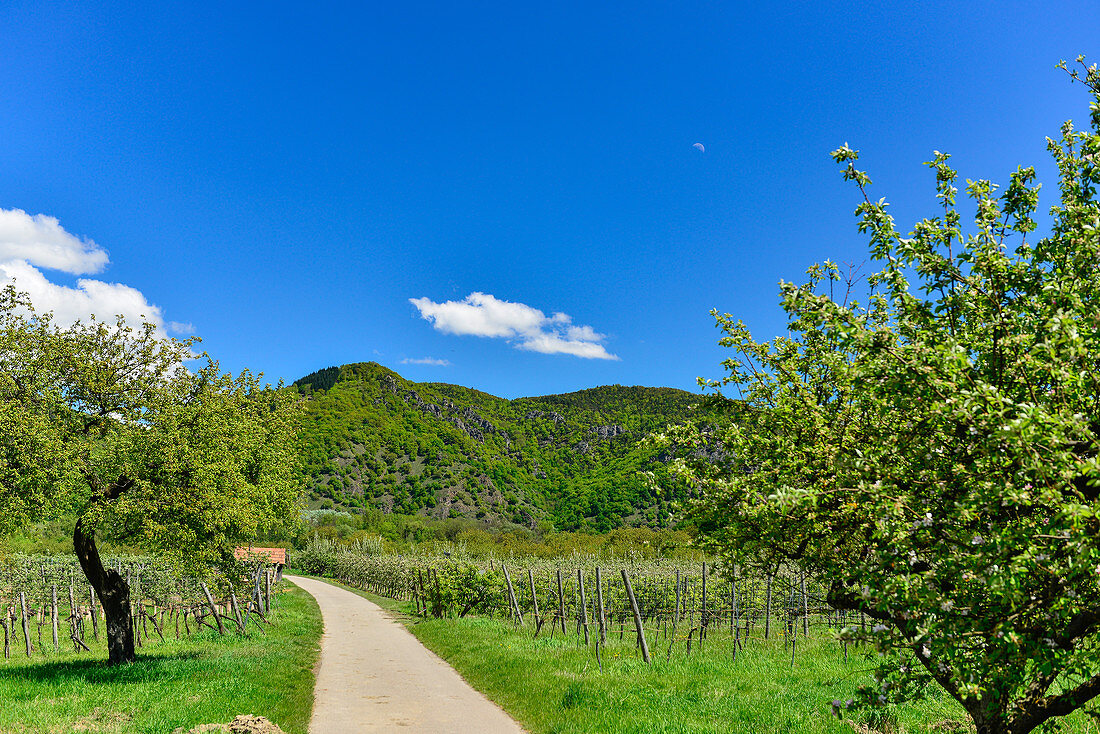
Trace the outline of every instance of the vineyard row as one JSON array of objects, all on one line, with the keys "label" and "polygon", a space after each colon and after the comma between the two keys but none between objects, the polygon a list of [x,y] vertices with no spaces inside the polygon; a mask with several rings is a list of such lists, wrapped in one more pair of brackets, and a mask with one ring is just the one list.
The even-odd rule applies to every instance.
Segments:
[{"label": "vineyard row", "polygon": [[570,629],[587,644],[605,645],[609,635],[631,635],[646,661],[662,640],[669,656],[682,644],[688,653],[713,634],[727,634],[736,650],[754,635],[765,640],[780,633],[794,653],[798,636],[809,636],[813,627],[837,629],[847,625],[867,625],[864,616],[836,609],[827,603],[825,586],[790,569],[758,578],[740,576],[722,577],[706,562],[689,567],[663,563],[635,564],[602,560],[599,565],[580,564],[568,569],[543,561],[502,563],[495,560],[464,560],[442,557],[361,554],[344,550],[313,548],[300,553],[296,562],[306,571],[333,576],[348,585],[413,604],[417,614],[439,618],[460,617],[473,613],[504,617],[539,634],[567,633]]},{"label": "vineyard row", "polygon": [[[156,638],[190,636],[205,627],[223,634],[231,627],[242,633],[251,622],[254,626],[269,623],[274,575],[270,569],[257,565],[250,570],[249,590],[242,598],[226,579],[200,579],[175,575],[168,567],[148,559],[116,558],[108,564],[126,578],[130,588],[130,615],[135,644],[140,648]],[[0,566],[0,625],[3,631],[3,655],[9,659],[17,649],[29,657],[35,653],[60,652],[62,645],[72,645],[74,651],[90,651],[88,635],[98,642],[105,620],[102,608],[74,559],[51,557],[20,556]]]}]

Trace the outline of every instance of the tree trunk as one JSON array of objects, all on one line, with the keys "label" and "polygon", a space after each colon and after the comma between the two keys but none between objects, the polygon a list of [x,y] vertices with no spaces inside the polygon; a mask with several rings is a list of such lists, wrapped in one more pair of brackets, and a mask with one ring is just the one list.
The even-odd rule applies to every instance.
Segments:
[{"label": "tree trunk", "polygon": [[976,734],[1010,734],[1011,730],[1002,707],[998,707],[995,703],[987,699],[980,701],[969,700],[964,705],[974,724]]},{"label": "tree trunk", "polygon": [[123,577],[114,570],[104,568],[95,542],[94,531],[86,533],[83,527],[83,521],[78,519],[74,531],[74,549],[82,569],[100,601],[105,617],[109,658],[108,665],[114,665],[134,662],[136,658],[130,606],[130,589]]},{"label": "tree trunk", "polygon": [[983,718],[982,720],[974,719],[975,725],[975,734],[1010,734],[1010,730],[1002,719],[987,719]]}]

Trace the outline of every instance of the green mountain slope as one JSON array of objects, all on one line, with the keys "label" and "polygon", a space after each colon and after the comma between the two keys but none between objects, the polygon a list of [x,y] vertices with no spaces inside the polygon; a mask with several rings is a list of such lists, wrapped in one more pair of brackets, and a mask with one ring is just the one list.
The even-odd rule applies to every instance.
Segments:
[{"label": "green mountain slope", "polygon": [[358,363],[318,371],[293,383],[308,398],[307,419],[302,435],[306,494],[311,503],[349,507],[375,506],[387,511],[443,517],[497,518],[531,527],[547,521],[559,529],[607,530],[625,524],[658,525],[667,520],[669,497],[659,497],[641,477],[641,471],[663,471],[663,465],[640,439],[670,423],[685,420],[702,400],[698,395],[670,388],[607,386],[567,394],[506,400],[470,388],[438,383],[412,383],[376,363]]}]

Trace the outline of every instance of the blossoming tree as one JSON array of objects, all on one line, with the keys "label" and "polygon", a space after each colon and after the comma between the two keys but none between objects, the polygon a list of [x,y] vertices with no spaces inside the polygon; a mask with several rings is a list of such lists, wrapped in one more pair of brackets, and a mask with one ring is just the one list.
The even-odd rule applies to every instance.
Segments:
[{"label": "blossoming tree", "polygon": [[[980,734],[1024,734],[1084,706],[1100,692],[1100,208],[1100,76],[1094,66],[1074,75],[1092,90],[1091,129],[1079,131],[1068,121],[1049,147],[1059,170],[1059,197],[1048,236],[1035,238],[1038,189],[1033,168],[1018,168],[1001,194],[989,180],[967,181],[966,193],[976,214],[967,227],[957,201],[957,174],[939,152],[930,163],[942,209],[904,235],[896,229],[885,202],[871,198],[869,176],[856,168],[857,152],[845,146],[831,154],[863,196],[856,212],[878,272],[856,283],[831,262],[810,269],[807,283],[781,285],[791,335],[757,343],[739,320],[715,313],[724,345],[737,353],[724,363],[728,375],[710,386],[737,390],[739,400],[721,398],[728,416],[673,430],[664,439],[680,451],[674,467],[699,490],[689,512],[703,532],[702,541],[731,561],[769,569],[791,563],[829,582],[831,604],[867,614],[875,624],[843,630],[845,638],[866,640],[887,655],[855,705],[878,705],[918,697],[927,685],[940,685],[966,709]],[[724,447],[720,461],[697,446]]]}]

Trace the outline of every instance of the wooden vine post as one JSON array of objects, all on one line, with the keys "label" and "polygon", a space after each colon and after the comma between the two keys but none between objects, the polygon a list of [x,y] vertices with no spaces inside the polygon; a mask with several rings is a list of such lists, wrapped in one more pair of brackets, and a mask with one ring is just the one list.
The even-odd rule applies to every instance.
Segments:
[{"label": "wooden vine post", "polygon": [[519,608],[514,589],[507,567],[502,562],[502,569],[505,577],[511,610],[518,625],[523,625],[523,620],[522,615]]},{"label": "wooden vine post", "polygon": [[621,569],[621,574],[623,579],[626,592],[631,605],[639,642],[641,647],[644,662],[650,664],[650,656],[642,622],[640,611],[627,573],[625,569]]},{"label": "wooden vine post", "polygon": [[562,577],[560,567],[557,571],[558,605],[558,614],[562,632],[564,635],[566,631],[565,622],[565,618],[564,595]]},{"label": "wooden vine post", "polygon": [[237,597],[235,593],[235,590],[231,589],[230,602],[231,600],[231,609],[234,615],[234,617],[240,631],[244,632],[244,623],[238,603]]},{"label": "wooden vine post", "polygon": [[139,587],[140,575],[136,582],[132,577],[131,571],[127,570],[127,585],[131,592],[129,600],[130,611],[129,616],[130,624],[134,638],[135,644],[140,649],[143,645],[142,640],[141,629],[135,607],[135,598],[140,605],[141,601],[141,593]]},{"label": "wooden vine post", "polygon": [[58,613],[57,590],[56,584],[51,585],[51,616],[52,638],[53,644],[56,652],[60,651],[58,632]]},{"label": "wooden vine post", "polygon": [[803,623],[803,631],[804,637],[809,637],[809,631],[808,600],[806,585],[806,578],[804,572],[800,578],[801,586],[802,609]]},{"label": "wooden vine post", "polygon": [[271,573],[270,569],[265,569],[264,573],[265,581],[264,612],[270,616],[271,579]]},{"label": "wooden vine post", "polygon": [[675,604],[672,630],[669,639],[668,651],[666,657],[666,661],[670,659],[680,615],[681,599],[681,579],[680,570],[676,569],[675,594]]},{"label": "wooden vine post", "polygon": [[708,622],[707,609],[707,564],[703,562],[702,567],[701,590],[700,634],[700,641],[705,640]]},{"label": "wooden vine post", "polygon": [[770,638],[772,601],[773,579],[773,575],[769,573],[767,577],[765,615],[765,622],[764,639],[767,640]]},{"label": "wooden vine post", "polygon": [[583,574],[582,570],[578,567],[577,571],[579,598],[578,620],[582,624],[585,643],[586,647],[590,644],[589,629],[587,610],[587,604],[585,594]]},{"label": "wooden vine post", "polygon": [[90,612],[94,639],[98,641],[99,637],[98,636],[98,617],[96,609],[96,598],[94,588],[89,585],[89,592]]},{"label": "wooden vine post", "polygon": [[70,612],[70,618],[71,635],[73,639],[74,651],[77,651],[82,643],[78,644],[79,636],[78,616],[77,609],[75,602],[73,587],[70,582],[68,589]]},{"label": "wooden vine post", "polygon": [[533,572],[529,567],[528,571],[529,583],[533,607],[533,611],[536,627],[537,628],[541,628],[542,622],[538,605],[536,590],[533,574]]},{"label": "wooden vine post", "polygon": [[212,596],[206,584],[202,582],[201,586],[207,601],[210,610],[216,622],[219,633],[223,635],[225,634],[225,630],[215,604]]},{"label": "wooden vine post", "polygon": [[31,641],[28,617],[26,607],[25,593],[21,590],[19,594],[21,622],[25,641],[26,654],[29,658],[32,653],[32,645]]},{"label": "wooden vine post", "polygon": [[[260,580],[260,575],[263,570],[261,567],[257,566],[254,576],[253,583],[253,592],[250,601],[250,608],[253,604],[258,616],[262,616],[263,612],[263,602],[261,585]],[[246,625],[249,609],[246,607]]]},{"label": "wooden vine post", "polygon": [[599,634],[600,644],[606,644],[606,621],[603,596],[602,590],[603,586],[601,575],[601,569],[597,566],[595,570],[597,601],[598,614]]},{"label": "wooden vine post", "polygon": [[[734,580],[729,582],[729,635],[732,636],[737,632],[737,580],[735,576]],[[737,649],[735,645],[734,649]]]},{"label": "wooden vine post", "polygon": [[434,581],[435,597],[435,607],[433,611],[433,615],[438,618],[442,618],[445,612],[443,600],[443,592],[439,575],[438,569],[432,568],[431,573]]}]

